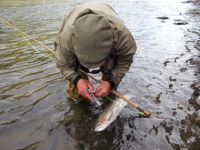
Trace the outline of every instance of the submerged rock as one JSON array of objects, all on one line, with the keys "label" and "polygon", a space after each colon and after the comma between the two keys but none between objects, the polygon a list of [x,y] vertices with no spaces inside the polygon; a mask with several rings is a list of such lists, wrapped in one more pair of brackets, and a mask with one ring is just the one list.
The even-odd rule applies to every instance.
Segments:
[{"label": "submerged rock", "polygon": [[189,23],[187,22],[179,19],[175,19],[174,22],[175,25],[187,25]]},{"label": "submerged rock", "polygon": [[160,92],[155,98],[154,102],[157,104],[160,104],[161,102],[160,98],[162,94],[162,92]]},{"label": "submerged rock", "polygon": [[166,60],[164,63],[164,67],[165,65],[166,67],[169,62],[169,60]]},{"label": "submerged rock", "polygon": [[194,1],[193,0],[190,0],[186,1],[181,2],[183,3],[194,3]]},{"label": "submerged rock", "polygon": [[178,79],[172,78],[172,76],[169,77],[170,82],[175,81]]},{"label": "submerged rock", "polygon": [[170,18],[166,16],[165,16],[161,16],[156,18],[158,19],[165,20]]},{"label": "submerged rock", "polygon": [[189,99],[189,103],[194,105],[199,108],[200,108],[200,83],[193,83],[191,86],[191,87],[194,91],[192,94],[191,98]]}]

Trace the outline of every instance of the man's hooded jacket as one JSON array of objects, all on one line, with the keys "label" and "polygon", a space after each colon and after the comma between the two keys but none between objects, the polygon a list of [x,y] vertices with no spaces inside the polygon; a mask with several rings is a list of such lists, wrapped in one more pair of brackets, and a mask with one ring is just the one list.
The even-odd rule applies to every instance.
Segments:
[{"label": "man's hooded jacket", "polygon": [[77,79],[81,78],[80,74],[77,69],[83,68],[88,69],[93,68],[100,67],[103,74],[102,80],[114,81],[115,85],[118,85],[125,74],[128,70],[130,66],[133,61],[133,56],[136,51],[136,45],[133,37],[130,32],[125,26],[122,21],[117,14],[109,5],[105,4],[96,4],[86,4],[80,5],[75,8],[67,15],[66,15],[61,28],[57,36],[55,44],[57,66],[61,71],[65,78],[71,82],[76,83]]}]

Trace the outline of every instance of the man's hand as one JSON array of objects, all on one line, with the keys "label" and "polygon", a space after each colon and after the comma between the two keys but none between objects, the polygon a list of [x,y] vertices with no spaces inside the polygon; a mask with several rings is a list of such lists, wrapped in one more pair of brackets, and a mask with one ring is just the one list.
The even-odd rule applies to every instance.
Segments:
[{"label": "man's hand", "polygon": [[93,87],[89,81],[85,79],[80,79],[77,84],[77,86],[79,94],[88,99],[91,100],[92,98],[87,91],[88,89],[92,92],[94,92],[94,88]]},{"label": "man's hand", "polygon": [[111,86],[109,82],[107,81],[101,81],[101,83],[97,88],[95,94],[96,97],[104,97],[109,95],[111,88]]}]

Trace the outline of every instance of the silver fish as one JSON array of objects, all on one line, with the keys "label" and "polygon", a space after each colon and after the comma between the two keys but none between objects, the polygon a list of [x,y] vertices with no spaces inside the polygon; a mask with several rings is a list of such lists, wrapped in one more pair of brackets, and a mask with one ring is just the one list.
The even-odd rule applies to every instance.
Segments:
[{"label": "silver fish", "polygon": [[97,132],[105,130],[111,123],[115,121],[120,112],[127,104],[127,102],[126,102],[120,98],[117,98],[113,103],[109,104],[103,112],[99,117],[97,123],[95,127],[95,131]]}]

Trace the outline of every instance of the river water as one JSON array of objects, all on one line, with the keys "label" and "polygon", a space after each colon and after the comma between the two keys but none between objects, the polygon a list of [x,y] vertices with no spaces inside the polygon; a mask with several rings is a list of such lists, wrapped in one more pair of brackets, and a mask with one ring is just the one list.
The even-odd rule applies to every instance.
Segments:
[{"label": "river water", "polygon": [[[121,93],[135,95],[137,98],[133,100],[159,116],[163,119],[147,118],[141,118],[137,117],[136,111],[129,106],[124,108],[116,120],[109,128],[102,132],[94,133],[94,128],[98,115],[90,110],[87,104],[77,104],[73,103],[67,99],[66,90],[66,84],[55,65],[54,56],[43,48],[35,43],[31,43],[21,34],[0,23],[0,150],[72,150],[77,149],[84,150],[108,150],[112,149],[116,150],[120,149],[125,150],[169,150],[173,149],[178,150],[200,150],[200,56],[200,6],[198,1],[164,0],[116,0],[114,1],[104,1],[111,5],[118,13],[135,37],[138,49],[130,69],[124,78],[118,89]],[[7,1],[1,0],[0,5],[1,18],[2,17],[51,48],[53,48],[53,44],[56,34],[60,27],[65,14],[77,5],[89,1],[55,0],[46,1],[44,0],[26,1],[18,0],[13,1],[11,0]],[[157,18],[165,16],[169,19]]]}]

